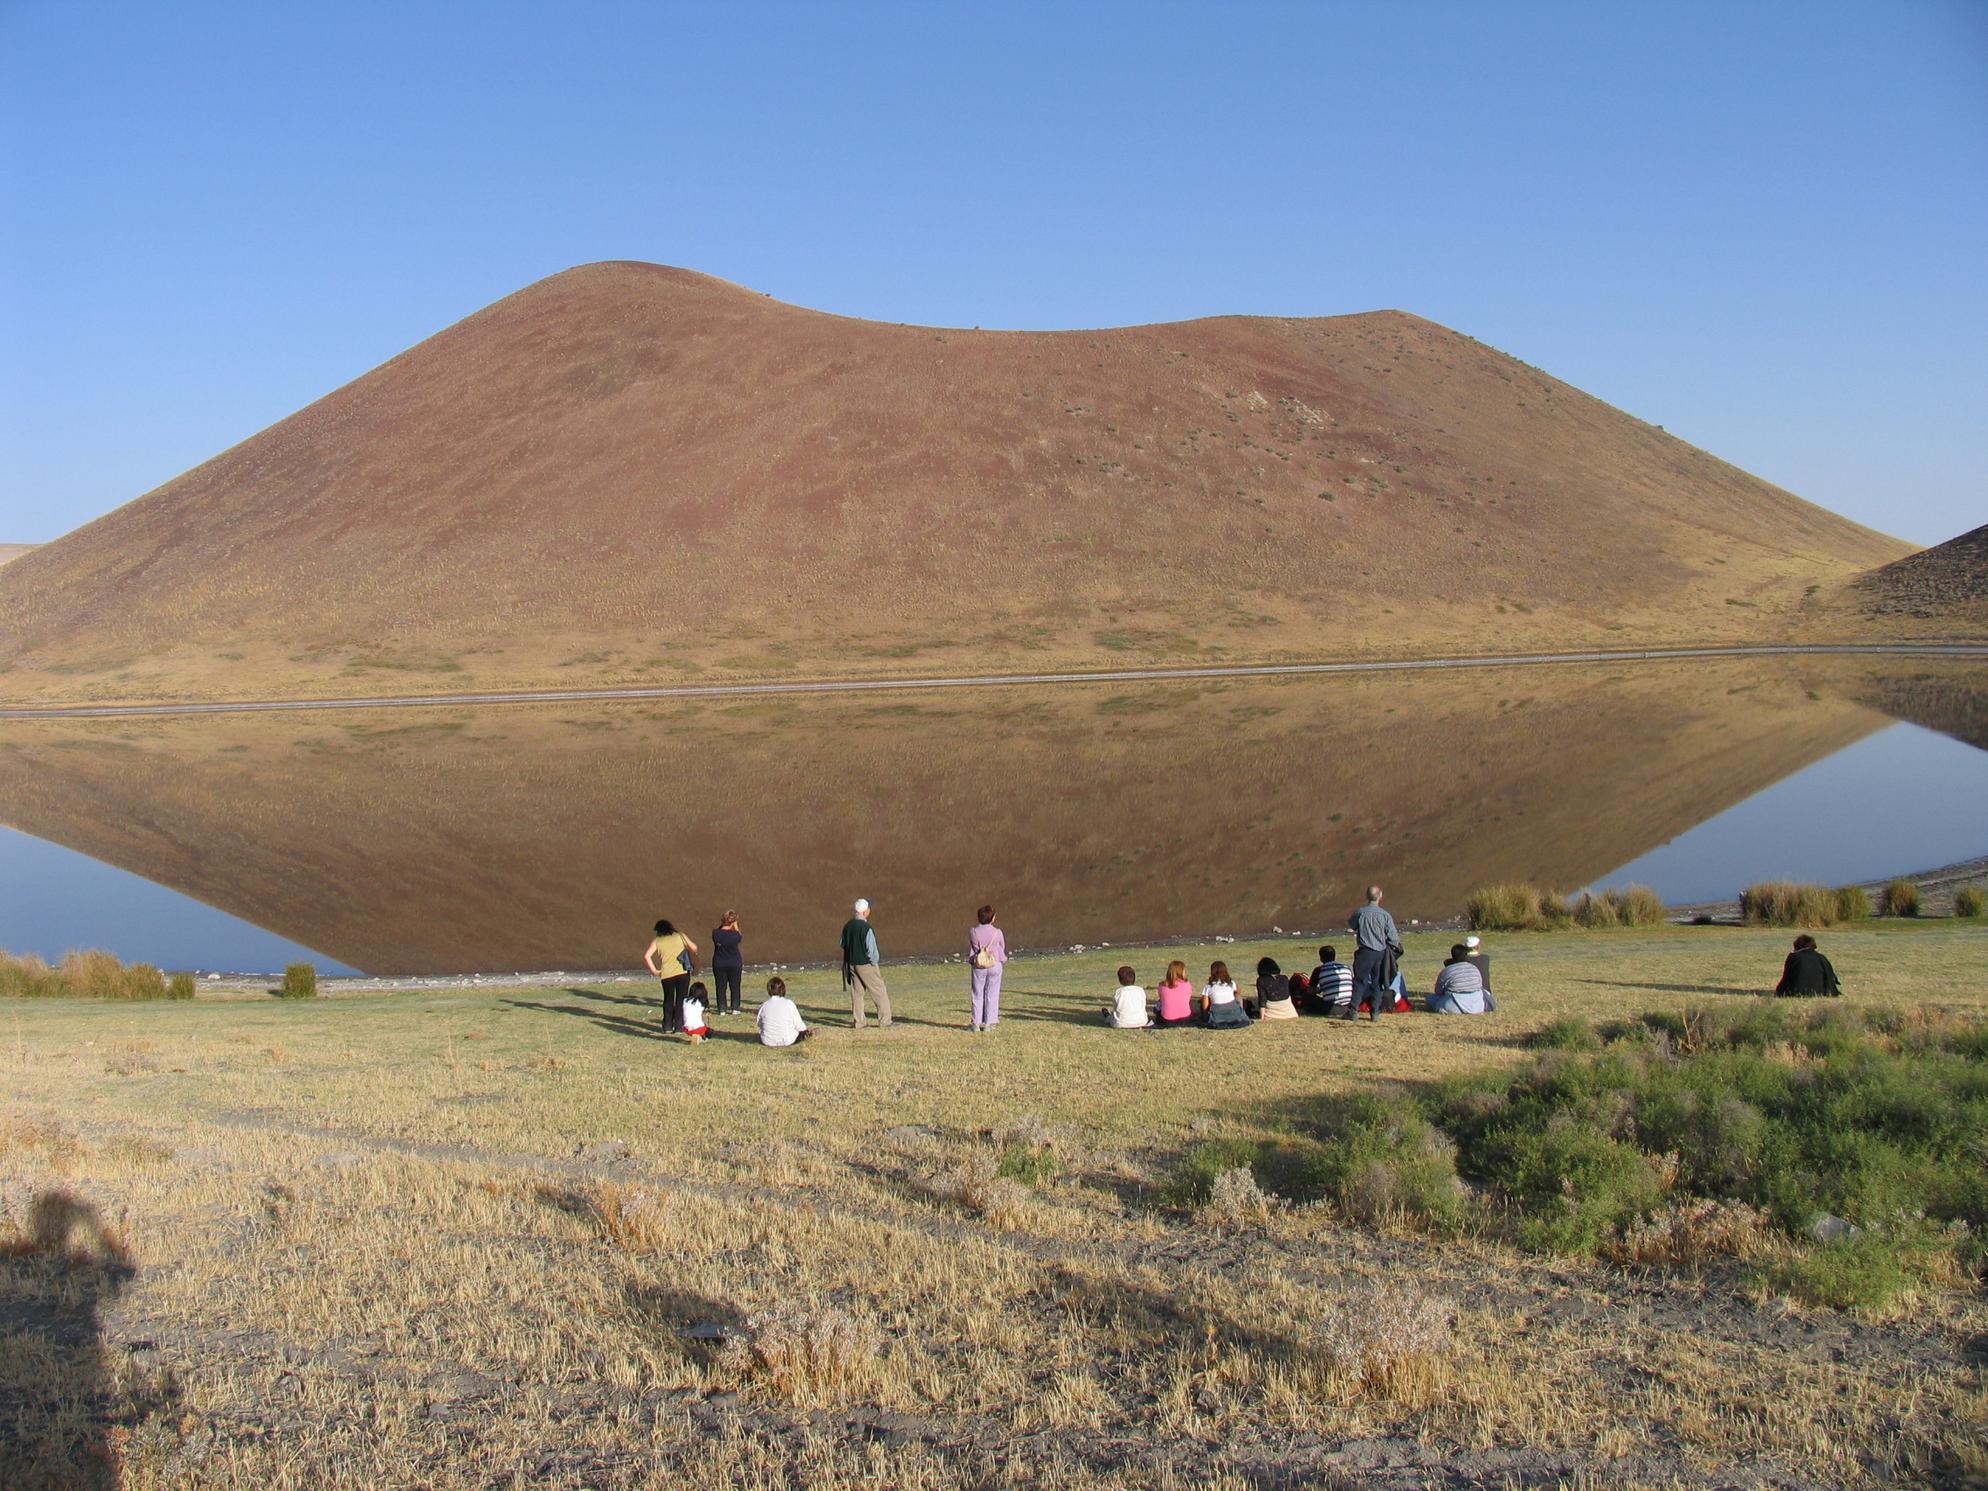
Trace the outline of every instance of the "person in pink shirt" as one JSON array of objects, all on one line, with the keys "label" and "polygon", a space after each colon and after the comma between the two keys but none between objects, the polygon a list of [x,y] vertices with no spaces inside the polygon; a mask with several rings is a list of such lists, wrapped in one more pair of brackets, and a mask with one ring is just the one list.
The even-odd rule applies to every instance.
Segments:
[{"label": "person in pink shirt", "polygon": [[971,1029],[977,1032],[990,1029],[999,1022],[999,1000],[1003,969],[1008,956],[1003,932],[995,925],[996,913],[992,905],[983,905],[977,911],[977,924],[969,931],[969,954],[971,1013]]},{"label": "person in pink shirt", "polygon": [[1156,1028],[1185,1027],[1192,1023],[1193,1013],[1190,1001],[1193,993],[1193,984],[1188,978],[1185,963],[1177,960],[1168,965],[1166,976],[1156,990],[1158,1004]]}]

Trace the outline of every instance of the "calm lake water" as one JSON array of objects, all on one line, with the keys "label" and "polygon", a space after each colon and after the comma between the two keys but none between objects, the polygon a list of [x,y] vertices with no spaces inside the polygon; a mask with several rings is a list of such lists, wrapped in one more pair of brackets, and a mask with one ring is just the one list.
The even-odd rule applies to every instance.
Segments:
[{"label": "calm lake water", "polygon": [[1844,883],[1988,853],[1988,680],[1979,664],[1786,659],[1494,670],[1449,674],[1002,689],[882,700],[863,696],[0,724],[0,948],[49,956],[93,946],[172,967],[261,973],[305,957],[327,970],[384,973],[633,968],[657,915],[702,936],[727,907],[743,913],[751,961],[826,961],[852,896],[872,898],[886,958],[953,952],[980,901],[994,901],[1017,947],[1336,928],[1372,878],[1401,918],[1453,915],[1475,885],[1518,878],[1563,890],[1641,880],[1675,902],[1717,899],[1768,875]]}]

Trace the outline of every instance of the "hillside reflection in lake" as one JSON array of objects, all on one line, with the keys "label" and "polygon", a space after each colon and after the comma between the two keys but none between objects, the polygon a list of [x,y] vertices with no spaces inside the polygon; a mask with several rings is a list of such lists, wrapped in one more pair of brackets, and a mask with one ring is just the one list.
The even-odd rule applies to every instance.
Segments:
[{"label": "hillside reflection in lake", "polygon": [[[744,914],[751,960],[826,960],[852,895],[871,896],[887,957],[954,951],[978,903],[994,901],[1017,946],[1339,926],[1366,880],[1380,879],[1401,917],[1453,914],[1474,885],[1512,878],[1569,888],[1592,882],[1904,715],[1966,735],[1984,697],[1979,664],[1794,659],[1506,669],[1289,680],[1099,685],[590,706],[517,706],[0,725],[0,822],[143,876],[370,973],[629,968],[659,914],[702,934],[728,906]],[[15,950],[62,951],[21,930],[0,926]],[[1885,868],[1917,867],[1914,846],[1898,844]],[[110,892],[90,913],[110,925],[121,913]],[[1916,791],[1910,779],[1855,788]]]}]

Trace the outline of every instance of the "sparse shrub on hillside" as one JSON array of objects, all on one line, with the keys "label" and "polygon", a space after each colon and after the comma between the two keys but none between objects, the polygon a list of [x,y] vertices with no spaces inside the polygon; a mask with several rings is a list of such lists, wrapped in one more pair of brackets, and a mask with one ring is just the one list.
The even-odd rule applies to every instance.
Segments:
[{"label": "sparse shrub on hillside", "polygon": [[282,983],[277,992],[278,997],[288,999],[314,998],[317,993],[317,977],[314,964],[300,962],[289,965],[284,972]]},{"label": "sparse shrub on hillside", "polygon": [[195,994],[195,982],[191,973],[182,971],[172,974],[167,983],[166,997],[175,1000],[191,1000]]},{"label": "sparse shrub on hillside", "polygon": [[1584,892],[1575,901],[1572,908],[1572,916],[1575,924],[1588,929],[1601,929],[1619,926],[1621,921],[1618,910],[1611,900],[1606,897]]},{"label": "sparse shrub on hillside", "polygon": [[1988,892],[1977,886],[1968,886],[1955,892],[1953,903],[1953,915],[1962,918],[1980,918],[1988,913]]},{"label": "sparse shrub on hillside", "polygon": [[1917,917],[1919,913],[1919,890],[1915,882],[1904,878],[1895,878],[1886,884],[1882,892],[1883,914],[1892,917]]},{"label": "sparse shrub on hillside", "polygon": [[1748,924],[1818,928],[1834,925],[1839,915],[1840,893],[1818,884],[1783,881],[1760,882],[1742,889],[1740,896],[1741,915]]},{"label": "sparse shrub on hillside", "polygon": [[1873,913],[1872,901],[1866,889],[1860,885],[1847,885],[1836,890],[1836,917],[1838,921],[1847,922],[1869,919]]}]

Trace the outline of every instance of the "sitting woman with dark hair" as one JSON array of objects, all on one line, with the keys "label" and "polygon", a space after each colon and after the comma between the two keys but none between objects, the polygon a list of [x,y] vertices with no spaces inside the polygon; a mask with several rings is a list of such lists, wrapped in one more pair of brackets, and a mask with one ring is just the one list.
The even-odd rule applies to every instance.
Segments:
[{"label": "sitting woman with dark hair", "polygon": [[1795,937],[1792,951],[1786,958],[1781,978],[1774,991],[1775,995],[1788,997],[1841,996],[1841,988],[1830,960],[1817,949],[1815,939],[1806,933]]},{"label": "sitting woman with dark hair", "polygon": [[1252,1014],[1257,1018],[1269,1020],[1294,1019],[1298,1014],[1291,998],[1290,987],[1276,960],[1268,957],[1259,959],[1256,984],[1257,999]]},{"label": "sitting woman with dark hair", "polygon": [[1240,998],[1225,962],[1215,961],[1211,966],[1208,981],[1202,989],[1202,1024],[1211,1029],[1248,1028],[1250,1017]]}]

